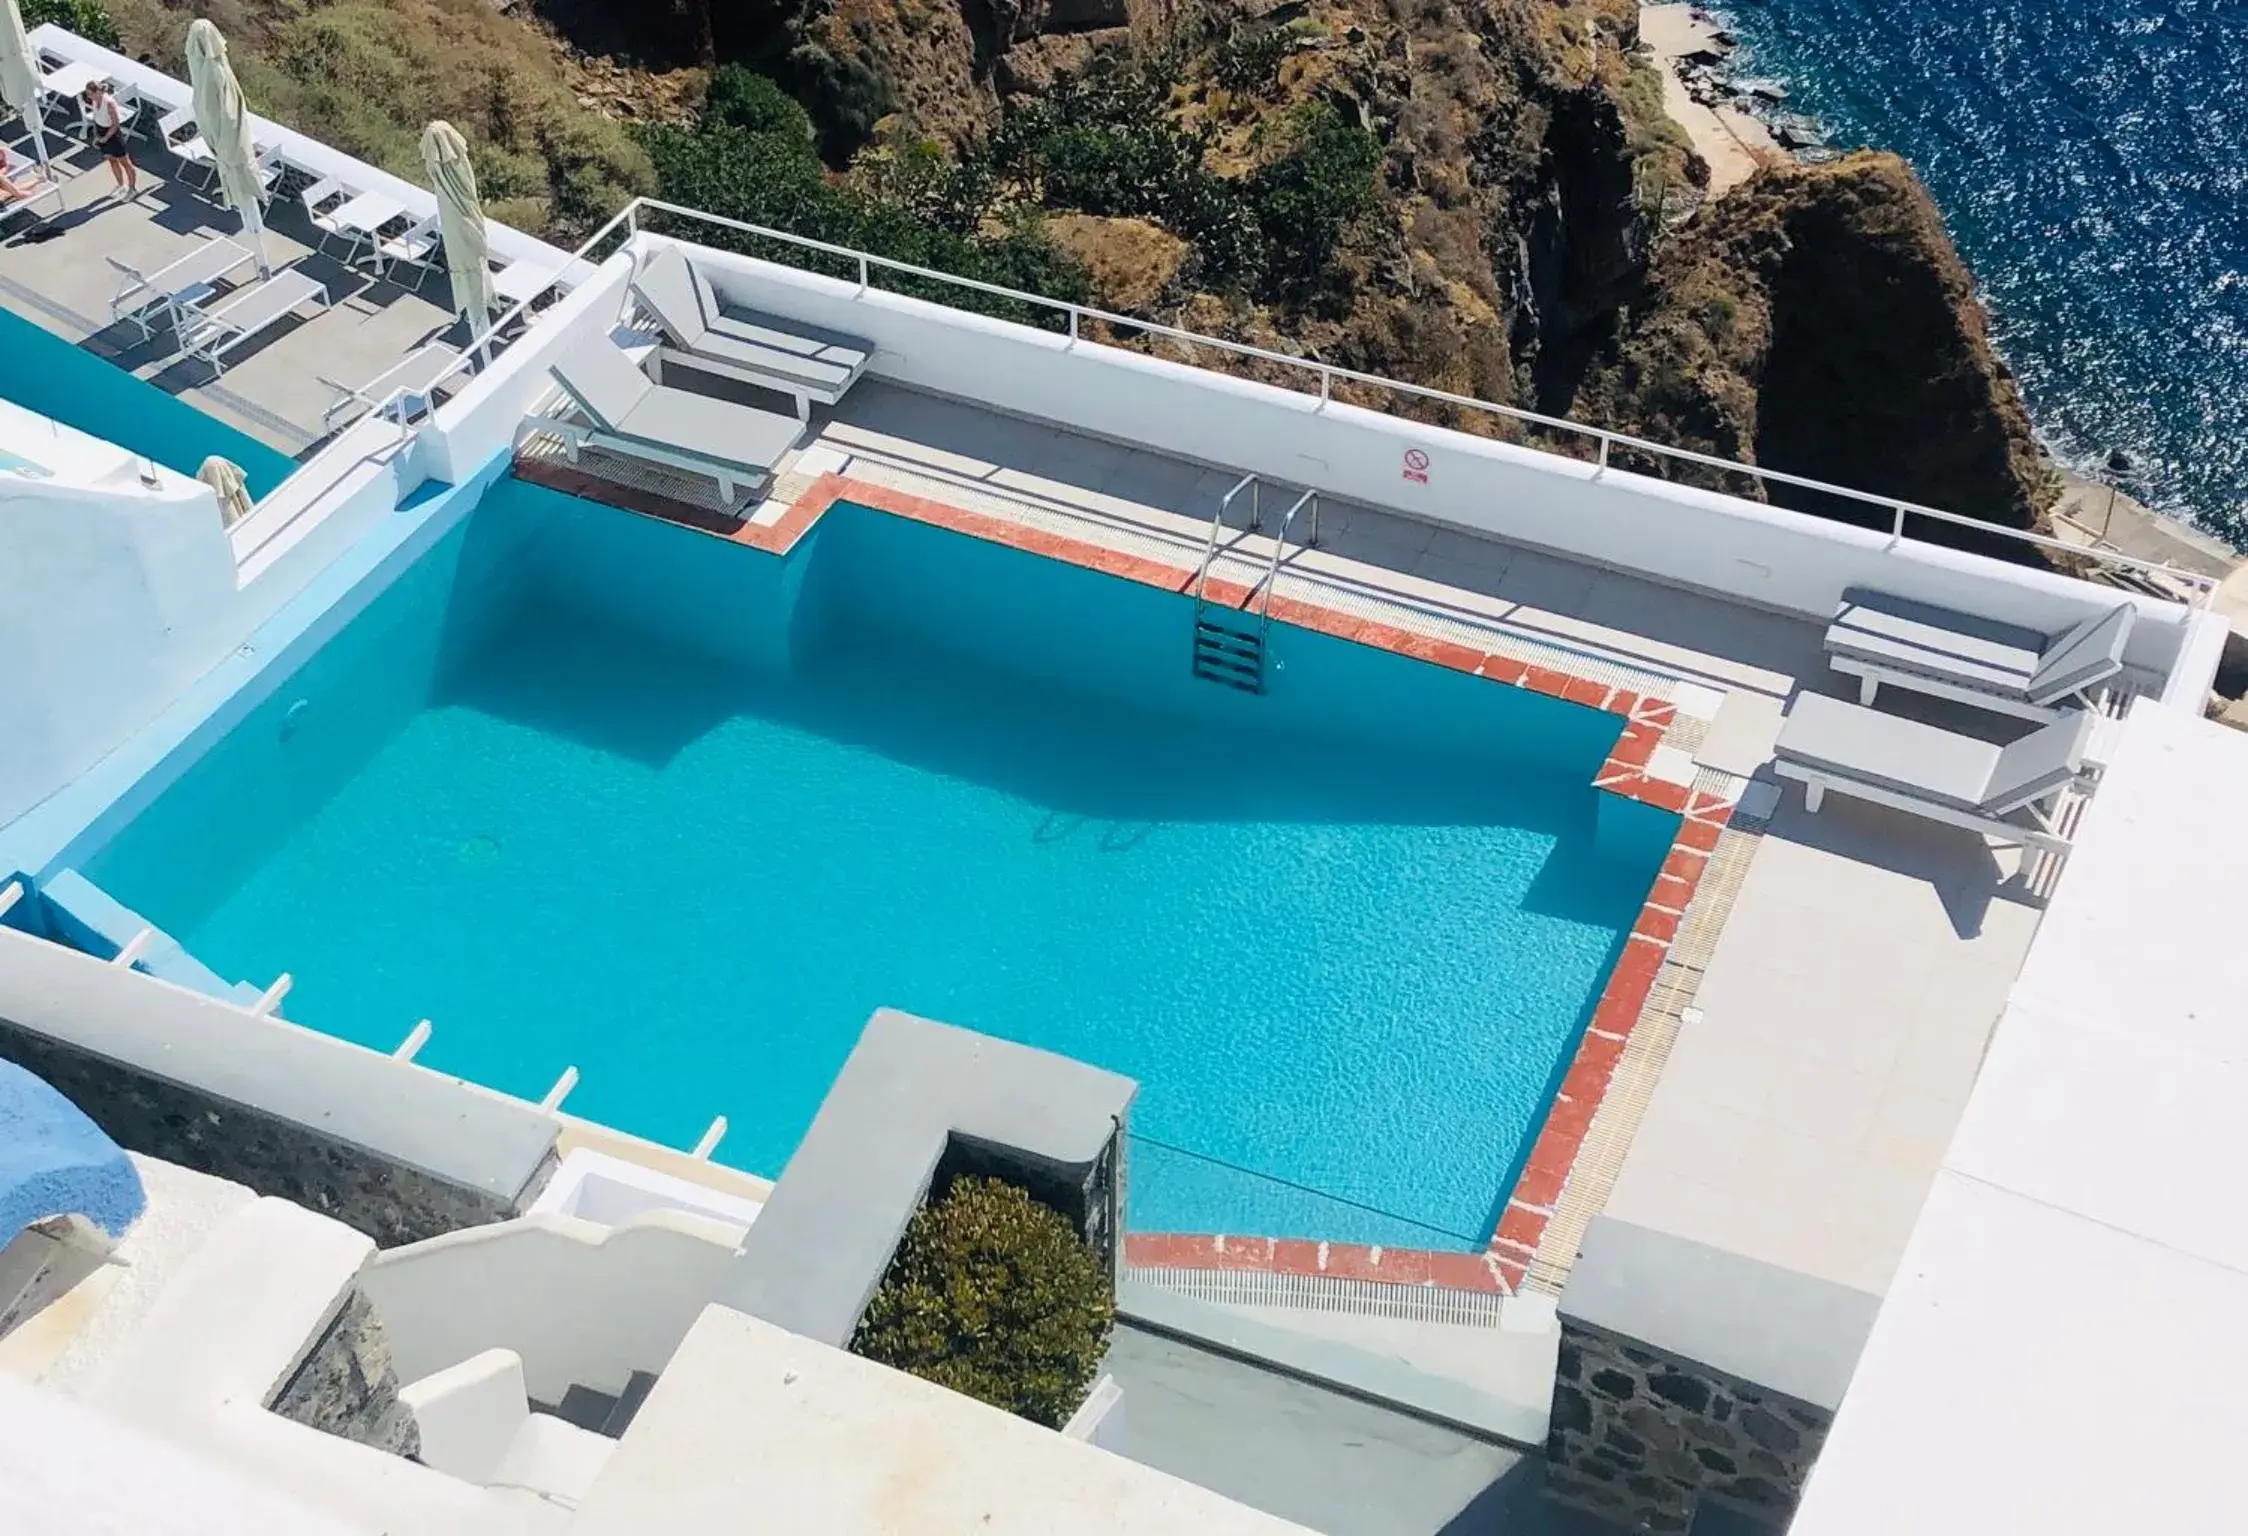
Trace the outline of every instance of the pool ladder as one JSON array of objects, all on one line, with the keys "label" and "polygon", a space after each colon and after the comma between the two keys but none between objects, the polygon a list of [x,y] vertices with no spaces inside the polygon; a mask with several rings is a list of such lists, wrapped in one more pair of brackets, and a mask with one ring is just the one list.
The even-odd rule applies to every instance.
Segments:
[{"label": "pool ladder", "polygon": [[1246,475],[1220,498],[1194,584],[1192,670],[1195,677],[1259,695],[1266,691],[1271,596],[1294,521],[1308,507],[1310,514],[1308,546],[1317,546],[1319,506],[1316,490],[1304,490],[1282,515],[1265,571],[1235,607],[1213,599],[1207,589],[1230,507],[1245,490],[1250,496],[1249,530],[1261,531],[1261,483],[1256,475]]}]

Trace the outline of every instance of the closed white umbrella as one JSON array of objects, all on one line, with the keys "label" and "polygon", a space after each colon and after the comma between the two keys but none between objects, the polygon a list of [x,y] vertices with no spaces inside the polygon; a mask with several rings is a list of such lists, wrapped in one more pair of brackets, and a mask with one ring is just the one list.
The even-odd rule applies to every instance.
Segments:
[{"label": "closed white umbrella", "polygon": [[222,524],[229,527],[249,513],[253,504],[244,472],[240,466],[225,458],[214,455],[206,458],[198,470],[196,478],[214,490],[222,515]]},{"label": "closed white umbrella", "polygon": [[420,139],[420,150],[438,205],[455,312],[467,318],[472,334],[480,335],[488,328],[494,298],[485,223],[475,177],[464,138],[447,122],[429,122]]},{"label": "closed white umbrella", "polygon": [[28,41],[17,0],[0,0],[0,98],[10,110],[20,114],[30,132],[42,173],[52,176],[40,113],[40,75]]},{"label": "closed white umbrella", "polygon": [[261,272],[270,272],[262,241],[262,206],[264,195],[241,90],[229,63],[225,39],[210,21],[198,18],[189,29],[186,48],[196,126],[212,156],[223,198],[242,218],[244,236],[251,245]]}]

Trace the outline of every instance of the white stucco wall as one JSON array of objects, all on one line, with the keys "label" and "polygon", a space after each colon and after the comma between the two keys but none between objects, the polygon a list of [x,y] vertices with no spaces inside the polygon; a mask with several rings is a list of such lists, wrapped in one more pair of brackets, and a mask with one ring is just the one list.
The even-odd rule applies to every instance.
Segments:
[{"label": "white stucco wall", "polygon": [[620,251],[539,316],[535,325],[435,412],[434,422],[423,432],[432,449],[431,473],[454,484],[478,472],[497,455],[511,450],[524,415],[555,386],[548,367],[563,350],[596,329],[604,330],[616,320],[630,274],[630,257]]},{"label": "white stucco wall", "polygon": [[[2053,633],[2127,598],[2115,589],[1846,526],[1831,521],[1417,423],[1378,412],[999,321],[742,256],[696,250],[726,300],[873,342],[872,374],[995,408],[1433,521],[1479,531],[1808,617],[1830,617],[1844,587],[1861,584]],[[2131,599],[2141,608],[2127,660],[2155,676],[2165,676],[2181,645],[2183,609],[2152,599]],[[1402,463],[1408,448],[1429,456],[1425,484],[1406,479]]]},{"label": "white stucco wall", "polygon": [[653,1211],[612,1229],[568,1216],[542,1214],[464,1230],[383,1252],[369,1267],[361,1284],[382,1320],[402,1382],[410,1383],[492,1349],[505,1349],[520,1357],[526,1390],[539,1401],[555,1403],[572,1384],[615,1394],[634,1370],[659,1372],[713,1294],[739,1243],[741,1228],[682,1212]]},{"label": "white stucco wall", "polygon": [[223,617],[235,594],[234,570],[215,499],[207,487],[165,472],[153,489],[122,471],[94,480],[31,480],[0,474],[0,716],[0,823],[4,823],[89,764],[180,687],[213,664],[230,643]]},{"label": "white stucco wall", "polygon": [[571,1536],[729,1536],[750,1528],[837,1536],[894,1536],[900,1532],[971,1532],[983,1536],[1305,1536],[1304,1528],[937,1386],[724,1308],[712,1307],[698,1320],[580,1508]]},{"label": "white stucco wall", "polygon": [[2248,1005],[2237,978],[2248,826],[2238,806],[2248,779],[2248,736],[2173,710],[2134,710],[1995,1033],[1978,1079],[1791,1528],[1792,1536],[2052,1536],[2056,1533],[2217,1532],[2243,1529],[2237,1447],[2248,1422],[2238,1386],[2248,1373],[2248,1204],[2239,1191],[2248,1145]]}]

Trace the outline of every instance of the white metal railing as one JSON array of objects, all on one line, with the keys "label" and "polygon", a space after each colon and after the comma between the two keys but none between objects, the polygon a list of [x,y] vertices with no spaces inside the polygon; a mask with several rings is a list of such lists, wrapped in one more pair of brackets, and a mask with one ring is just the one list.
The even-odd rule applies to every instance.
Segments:
[{"label": "white metal railing", "polygon": [[[1885,514],[1892,540],[1922,542],[1908,528],[1909,518],[1929,519],[2156,580],[2157,595],[2185,606],[2206,605],[2218,579],[2170,564],[2071,543],[1901,499],[1885,497],[1808,477],[1716,457],[1575,421],[1403,381],[970,278],[648,197],[636,197],[571,252],[571,268],[590,261],[594,249],[622,229],[628,239],[641,232],[644,211],[653,211],[851,263],[861,293],[871,288],[875,271],[890,272],[1062,315],[1071,344],[1081,341],[1087,320],[1278,365],[1308,376],[1322,411],[1333,401],[1337,383],[1483,414],[1511,423],[1589,439],[1596,445],[1593,474],[1605,474],[1617,449],[1840,498]],[[398,421],[402,440],[415,429],[407,419],[406,396],[424,393],[399,389],[374,409]],[[476,367],[480,349],[471,349],[425,390],[430,394]],[[493,338],[529,314],[529,299],[507,309],[486,334]],[[1580,464],[1585,461],[1531,445],[1529,449]]]},{"label": "white metal railing", "polygon": [[1909,518],[1924,518],[2176,582],[2196,594],[2180,602],[2205,602],[2217,580],[2176,566],[2079,545],[1901,499],[1880,496],[1804,476],[1707,455],[1575,421],[1406,382],[1071,302],[1001,286],[652,198],[636,198],[620,215],[637,234],[643,208],[853,263],[858,288],[868,290],[875,270],[892,272],[1063,315],[1071,342],[1080,341],[1085,320],[1161,336],[1190,347],[1205,347],[1278,365],[1311,376],[1321,410],[1331,403],[1338,382],[1484,414],[1513,423],[1591,439],[1597,444],[1594,474],[1606,472],[1614,449],[1622,448],[1677,462],[1838,497],[1885,513],[1893,539],[1913,538],[1906,526]]}]

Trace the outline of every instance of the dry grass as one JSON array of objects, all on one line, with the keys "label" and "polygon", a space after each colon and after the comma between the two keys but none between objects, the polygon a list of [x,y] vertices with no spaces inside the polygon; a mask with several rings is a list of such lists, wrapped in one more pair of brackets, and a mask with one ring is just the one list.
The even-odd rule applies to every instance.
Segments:
[{"label": "dry grass", "polygon": [[[201,0],[197,7],[227,34],[233,61],[253,110],[412,181],[424,180],[417,139],[428,121],[444,117],[468,137],[486,204],[496,219],[566,241],[589,230],[633,194],[653,188],[647,157],[621,126],[579,103],[565,81],[560,53],[543,31],[495,12],[480,0],[341,0],[309,7],[282,0]],[[126,49],[184,77],[184,37],[193,13],[160,0],[108,0]]]}]

